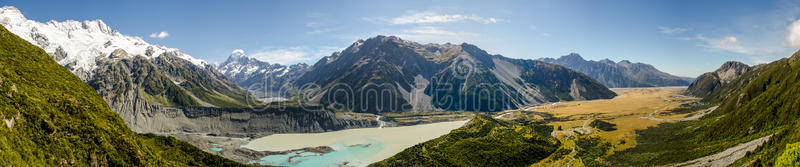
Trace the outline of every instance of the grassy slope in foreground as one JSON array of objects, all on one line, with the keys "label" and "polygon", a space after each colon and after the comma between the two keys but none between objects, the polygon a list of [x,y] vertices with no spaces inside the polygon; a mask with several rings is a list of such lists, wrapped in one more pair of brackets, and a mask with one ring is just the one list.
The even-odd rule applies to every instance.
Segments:
[{"label": "grassy slope in foreground", "polygon": [[559,144],[556,138],[551,137],[550,132],[554,129],[550,126],[531,124],[527,125],[496,120],[487,115],[478,114],[468,124],[463,127],[456,129],[445,135],[435,139],[416,145],[401,152],[394,156],[370,166],[526,166],[545,158],[554,152]]},{"label": "grassy slope in foreground", "polygon": [[119,116],[113,112],[92,88],[51,59],[43,50],[27,42],[0,26],[0,96],[0,117],[3,121],[0,127],[0,164],[15,166],[49,166],[74,164],[81,166],[236,166],[241,164],[204,152],[184,142],[179,141],[171,137],[162,137],[154,135],[140,135],[129,130]]},{"label": "grassy slope in foreground", "polygon": [[800,142],[800,114],[800,58],[800,51],[789,58],[785,58],[768,64],[747,73],[731,82],[734,83],[746,83],[739,86],[725,89],[733,95],[726,99],[721,99],[720,107],[713,113],[697,121],[691,121],[667,124],[641,131],[637,140],[640,144],[631,149],[618,153],[610,158],[621,166],[649,163],[664,164],[680,162],[719,152],[735,145],[768,135],[775,134],[765,144],[735,162],[732,166],[774,166],[778,156],[787,149],[787,144]]}]

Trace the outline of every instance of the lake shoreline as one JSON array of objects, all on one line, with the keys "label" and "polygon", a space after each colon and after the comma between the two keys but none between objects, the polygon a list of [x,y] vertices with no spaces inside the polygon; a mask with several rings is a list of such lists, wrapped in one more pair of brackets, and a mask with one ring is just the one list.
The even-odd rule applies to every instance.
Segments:
[{"label": "lake shoreline", "polygon": [[[299,151],[277,156],[266,156],[261,159],[261,164],[266,165],[309,166],[338,164],[343,163],[360,166],[379,161],[398,153],[407,148],[415,145],[438,137],[448,133],[452,130],[460,127],[466,124],[469,120],[443,122],[410,126],[405,126],[378,128],[360,128],[343,130],[330,132],[314,133],[275,134],[256,139],[249,140],[249,142],[241,146],[243,148],[259,151],[275,152],[285,150],[292,150],[302,148],[325,146],[331,147],[335,150],[331,153],[319,154],[309,154],[304,151]],[[285,163],[280,163],[284,159]]]}]

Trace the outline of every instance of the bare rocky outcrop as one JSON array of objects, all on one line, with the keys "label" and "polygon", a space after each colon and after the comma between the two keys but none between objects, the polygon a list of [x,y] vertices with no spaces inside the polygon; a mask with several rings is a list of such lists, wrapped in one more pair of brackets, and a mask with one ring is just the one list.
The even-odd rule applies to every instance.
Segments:
[{"label": "bare rocky outcrop", "polygon": [[[697,77],[694,82],[690,84],[686,92],[689,95],[700,97],[707,97],[714,96],[714,98],[724,99],[730,97],[731,95],[726,93],[723,88],[732,83],[731,82],[748,72],[753,70],[754,68],[747,65],[743,63],[734,61],[730,61],[725,63],[719,68],[712,72],[705,73]],[[746,84],[746,82],[741,83],[733,83],[735,84],[742,85]],[[742,81],[748,81],[747,79]]]}]

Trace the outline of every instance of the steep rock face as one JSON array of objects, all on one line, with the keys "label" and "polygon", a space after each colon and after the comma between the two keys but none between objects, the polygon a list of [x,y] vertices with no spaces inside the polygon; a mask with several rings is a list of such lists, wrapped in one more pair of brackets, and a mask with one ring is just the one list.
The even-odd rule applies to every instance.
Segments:
[{"label": "steep rock face", "polygon": [[521,107],[525,105],[564,100],[574,100],[608,98],[615,97],[614,93],[587,76],[559,66],[536,61],[511,59],[496,55],[491,55],[473,45],[465,44],[458,45],[446,44],[421,44],[400,39],[396,37],[377,36],[366,40],[360,40],[344,50],[324,58],[315,64],[310,71],[297,79],[295,86],[300,89],[299,96],[311,103],[318,103],[330,109],[372,113],[406,111],[456,110],[483,111],[497,111]]},{"label": "steep rock face", "polygon": [[[193,125],[180,127],[181,131],[192,132],[214,133],[226,136],[239,136],[258,137],[276,133],[315,133],[355,128],[374,127],[378,127],[378,122],[373,119],[365,119],[345,118],[329,111],[309,111],[301,108],[291,107],[280,109],[273,108],[260,111],[245,109],[210,108],[205,107],[185,108],[185,118],[179,118],[189,120],[187,124],[197,124]],[[174,120],[174,118],[170,118],[167,120]]]},{"label": "steep rock face", "polygon": [[730,61],[725,63],[719,68],[713,72],[704,73],[697,78],[694,82],[690,84],[686,92],[686,94],[699,97],[721,99],[725,99],[730,96],[729,91],[725,91],[725,87],[731,84],[734,84],[729,87],[735,87],[742,86],[748,82],[748,79],[740,80],[742,82],[731,83],[746,73],[753,70],[753,68],[743,63],[734,61]]},{"label": "steep rock face", "polygon": [[172,82],[177,84],[189,92],[203,103],[208,103],[202,106],[218,107],[245,107],[249,104],[245,101],[249,94],[234,83],[227,79],[212,66],[197,66],[188,61],[178,57],[179,53],[175,52],[167,52],[151,60],[156,67],[170,78]]},{"label": "steep rock face", "polygon": [[249,57],[241,50],[238,49],[233,51],[229,58],[216,68],[227,77],[235,82],[240,86],[244,88],[257,97],[264,98],[280,97],[285,98],[290,96],[289,92],[292,88],[290,87],[292,82],[301,76],[311,68],[307,64],[301,63],[287,66],[278,64],[272,64]]},{"label": "steep rock face", "polygon": [[607,59],[596,61],[591,61],[585,60],[579,55],[575,53],[568,54],[557,59],[549,58],[543,58],[539,60],[555,64],[561,65],[585,74],[599,81],[608,87],[649,87],[672,86],[686,86],[691,82],[691,78],[684,78],[671,75],[660,71],[651,65],[640,63],[631,63],[630,61],[624,60],[617,63]]}]

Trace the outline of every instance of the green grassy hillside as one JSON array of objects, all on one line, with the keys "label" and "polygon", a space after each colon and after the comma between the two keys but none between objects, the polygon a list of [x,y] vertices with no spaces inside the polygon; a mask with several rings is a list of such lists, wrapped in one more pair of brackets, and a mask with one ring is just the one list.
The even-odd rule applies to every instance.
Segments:
[{"label": "green grassy hillside", "polygon": [[523,124],[496,120],[486,115],[479,114],[475,116],[472,121],[463,127],[456,129],[445,135],[409,148],[385,160],[375,163],[370,166],[527,166],[547,157],[555,151],[559,144],[557,140],[549,135],[553,128],[549,126],[534,124]]},{"label": "green grassy hillside", "polygon": [[98,166],[240,166],[241,164],[204,152],[188,144],[169,137],[137,134],[128,129],[119,116],[108,107],[95,90],[53,60],[42,50],[11,33],[3,27],[0,27],[0,117],[2,120],[0,128],[0,164],[14,166],[54,166],[59,165]]},{"label": "green grassy hillside", "polygon": [[[777,159],[787,148],[787,144],[800,142],[800,109],[800,55],[799,51],[789,58],[785,58],[759,67],[742,75],[720,90],[702,98],[709,103],[715,103],[719,100],[720,107],[713,113],[697,121],[692,121],[666,124],[640,131],[636,147],[616,154],[611,159],[623,165],[650,164],[665,164],[685,161],[718,152],[747,141],[773,134],[769,141],[743,158],[736,161],[733,165],[758,166],[774,166]],[[724,94],[730,96],[718,96]]]},{"label": "green grassy hillside", "polygon": [[800,143],[793,143],[795,144],[791,144],[787,145],[786,149],[776,161],[776,166],[800,166]]}]

